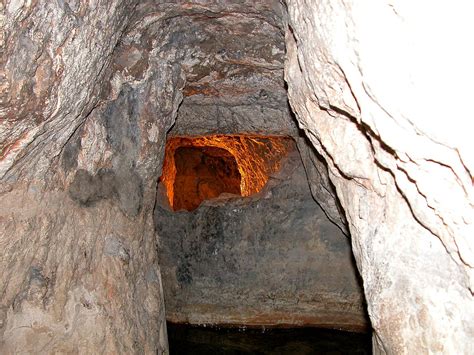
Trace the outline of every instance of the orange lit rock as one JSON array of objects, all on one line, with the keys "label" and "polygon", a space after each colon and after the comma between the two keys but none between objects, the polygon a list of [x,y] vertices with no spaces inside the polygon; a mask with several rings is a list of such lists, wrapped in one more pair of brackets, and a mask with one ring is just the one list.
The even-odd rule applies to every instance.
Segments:
[{"label": "orange lit rock", "polygon": [[176,175],[174,183],[174,191],[173,208],[176,210],[185,209],[189,211],[196,209],[203,200],[214,198],[225,192],[240,195],[240,188],[241,178],[236,161],[233,155],[226,150],[221,148],[211,147],[181,147],[176,149],[174,158],[176,169]]},{"label": "orange lit rock", "polygon": [[[294,149],[294,143],[290,138],[273,136],[243,135],[211,135],[213,136],[191,137],[174,137],[169,139],[166,146],[165,154],[165,158],[161,180],[166,187],[168,199],[170,204],[175,210],[185,206],[180,203],[174,205],[176,201],[175,180],[177,176],[176,155],[176,150],[181,147],[212,147],[221,148],[229,152],[235,159],[241,177],[239,194],[243,196],[249,196],[260,191],[266,183],[270,175],[279,169],[281,160],[290,150]],[[214,195],[216,190],[212,193],[207,196]],[[227,191],[223,188],[222,192]],[[209,186],[205,189],[209,190]]]}]

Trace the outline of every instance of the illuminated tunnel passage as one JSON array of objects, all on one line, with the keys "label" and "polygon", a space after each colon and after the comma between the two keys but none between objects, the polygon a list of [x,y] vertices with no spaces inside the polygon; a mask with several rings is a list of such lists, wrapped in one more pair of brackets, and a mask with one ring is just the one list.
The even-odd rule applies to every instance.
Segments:
[{"label": "illuminated tunnel passage", "polygon": [[176,169],[176,174],[174,184],[174,195],[173,206],[175,210],[185,209],[189,211],[193,210],[198,207],[203,200],[214,198],[225,192],[240,195],[240,190],[241,178],[236,161],[233,155],[225,149],[213,147],[179,147],[175,152],[174,158]]},{"label": "illuminated tunnel passage", "polygon": [[188,137],[179,136],[168,139],[166,146],[163,170],[161,180],[165,186],[170,205],[175,211],[184,209],[190,211],[196,209],[203,200],[214,198],[223,193],[229,193],[244,196],[249,196],[260,191],[265,185],[270,175],[279,170],[282,158],[287,155],[289,151],[295,149],[293,140],[287,137],[248,135],[214,135],[210,136]]}]

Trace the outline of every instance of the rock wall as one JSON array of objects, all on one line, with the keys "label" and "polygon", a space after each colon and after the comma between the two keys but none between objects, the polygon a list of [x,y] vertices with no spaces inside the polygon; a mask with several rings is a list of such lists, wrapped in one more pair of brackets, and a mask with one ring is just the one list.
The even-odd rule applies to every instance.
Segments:
[{"label": "rock wall", "polygon": [[[26,2],[8,1],[4,8],[5,78],[2,91],[1,162],[0,246],[3,252],[0,261],[0,353],[166,353],[168,348],[159,267],[156,254],[152,212],[155,201],[156,176],[160,174],[166,132],[174,121],[184,79],[171,51],[161,50],[160,55],[149,58],[144,55],[154,49],[153,45],[144,49],[148,43],[147,32],[138,37],[129,27],[137,2],[127,1]],[[147,60],[140,60],[142,52]]]},{"label": "rock wall", "polygon": [[[194,46],[200,39],[186,25],[194,18],[197,28],[218,18],[229,26],[240,20],[242,29],[251,22],[260,22],[267,33],[277,25],[282,13],[277,1],[266,1],[255,5],[250,1],[207,4],[124,0],[76,1],[7,1],[0,4],[2,56],[0,151],[0,245],[3,252],[0,261],[0,352],[143,353],[167,352],[160,275],[151,216],[164,150],[165,134],[174,121],[186,75],[192,76]],[[219,60],[238,66],[222,52]],[[281,49],[273,54],[282,59]],[[279,72],[283,71],[280,59]]]},{"label": "rock wall", "polygon": [[[176,122],[170,134],[175,135],[187,135],[191,132],[196,135],[211,134],[240,134],[247,133],[254,134],[297,135],[298,131],[289,107],[283,74],[285,54],[284,32],[282,26],[282,20],[274,21],[267,16],[249,13],[244,15],[221,15],[214,19],[203,17],[184,17],[176,20],[181,30],[174,40],[174,45],[180,48],[187,48],[182,61],[187,80],[183,92],[184,98],[179,110]],[[279,7],[274,5],[274,11],[278,14]],[[251,11],[253,6],[248,6],[246,11]]]},{"label": "rock wall", "polygon": [[158,247],[163,281],[167,320],[174,322],[197,324],[255,326],[304,326],[327,327],[359,331],[366,330],[368,326],[365,310],[363,293],[357,271],[351,255],[350,240],[329,220],[311,196],[305,172],[298,152],[292,151],[285,159],[281,171],[271,177],[263,191],[250,197],[225,196],[204,202],[193,212],[179,211],[173,212],[167,203],[164,188],[159,193],[154,219],[159,242]]},{"label": "rock wall", "polygon": [[[2,36],[2,51],[3,77],[1,90],[2,96],[2,105],[1,156],[0,177],[10,183],[33,175],[42,180],[48,169],[51,161],[74,131],[97,103],[102,81],[106,73],[104,69],[111,60],[113,50],[125,28],[135,4],[131,1],[118,0],[90,5],[86,1],[60,2],[41,1],[29,2],[11,0],[2,5],[4,29]],[[9,188],[6,183],[1,190]]]},{"label": "rock wall", "polygon": [[160,275],[155,252],[153,228],[147,215],[143,214],[131,219],[127,218],[117,206],[107,201],[98,202],[94,206],[85,208],[74,202],[63,191],[41,192],[32,187],[28,191],[15,189],[2,197],[2,223],[1,234],[9,237],[2,240],[2,265],[1,352],[6,354],[25,353],[145,353],[163,352],[167,347],[163,308],[159,296],[162,292]]},{"label": "rock wall", "polygon": [[466,15],[472,10],[468,4],[432,4],[428,7],[396,1],[337,2],[321,0],[304,1],[288,0],[289,26],[287,33],[288,58],[286,68],[290,102],[303,129],[328,165],[330,178],[345,211],[352,238],[353,251],[363,280],[374,333],[374,353],[446,353],[467,354],[473,352],[474,319],[473,278],[474,255],[473,232],[473,149],[468,120],[460,102],[467,102],[468,91],[463,83],[472,81],[471,56],[463,47],[472,31],[472,23]]},{"label": "rock wall", "polygon": [[236,160],[231,153],[224,149],[212,147],[201,148],[189,147],[181,147],[176,150],[175,155],[176,175],[174,183],[174,196],[172,205],[174,210],[179,210],[184,209],[190,211],[198,207],[203,200],[211,199],[217,197],[223,193],[228,193],[240,195],[240,191],[241,177]]}]

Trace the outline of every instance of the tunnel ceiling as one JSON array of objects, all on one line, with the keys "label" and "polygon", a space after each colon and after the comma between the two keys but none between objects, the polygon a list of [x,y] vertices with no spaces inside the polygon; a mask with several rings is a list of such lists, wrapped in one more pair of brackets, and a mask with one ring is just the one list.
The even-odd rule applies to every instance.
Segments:
[{"label": "tunnel ceiling", "polygon": [[198,5],[193,2],[181,5],[145,3],[140,5],[135,18],[135,24],[122,39],[116,51],[114,64],[122,74],[126,73],[131,79],[142,79],[146,70],[153,66],[153,53],[160,51],[160,57],[172,56],[174,65],[179,66],[183,80],[181,89],[183,95],[176,121],[171,131],[173,135],[205,134],[253,133],[298,134],[288,102],[283,74],[285,55],[283,11],[278,1],[264,1],[255,3],[246,1],[237,3],[225,2]]}]

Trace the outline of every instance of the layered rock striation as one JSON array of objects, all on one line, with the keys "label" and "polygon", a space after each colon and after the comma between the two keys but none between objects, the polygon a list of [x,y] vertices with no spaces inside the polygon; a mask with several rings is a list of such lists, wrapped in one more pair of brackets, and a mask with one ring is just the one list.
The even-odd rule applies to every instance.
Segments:
[{"label": "layered rock striation", "polygon": [[[374,353],[471,353],[473,349],[472,337],[474,333],[473,264],[473,191],[472,140],[467,133],[470,125],[463,110],[446,103],[457,102],[468,93],[462,83],[473,73],[469,65],[455,64],[449,57],[455,53],[463,53],[462,63],[472,57],[463,50],[462,44],[468,32],[463,26],[470,22],[464,17],[469,6],[444,6],[438,3],[428,10],[417,4],[405,4],[400,1],[338,2],[289,0],[289,25],[286,38],[288,56],[285,73],[290,101],[300,124],[318,152],[328,164],[330,180],[334,185],[348,221],[354,254],[362,276],[374,333]],[[451,25],[439,27],[439,19],[445,19]]]}]

